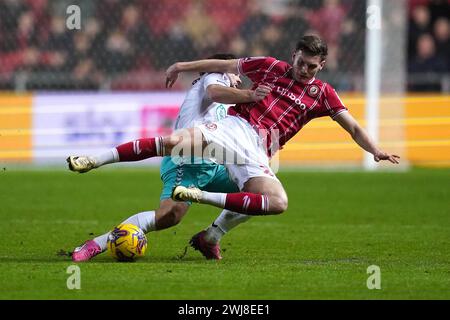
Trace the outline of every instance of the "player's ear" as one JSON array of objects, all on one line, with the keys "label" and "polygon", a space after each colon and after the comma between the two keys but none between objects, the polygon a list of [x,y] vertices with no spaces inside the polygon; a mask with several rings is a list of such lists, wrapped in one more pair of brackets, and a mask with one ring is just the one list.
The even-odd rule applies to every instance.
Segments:
[{"label": "player's ear", "polygon": [[320,64],[319,70],[321,71],[325,66],[326,62],[326,60],[323,60]]}]

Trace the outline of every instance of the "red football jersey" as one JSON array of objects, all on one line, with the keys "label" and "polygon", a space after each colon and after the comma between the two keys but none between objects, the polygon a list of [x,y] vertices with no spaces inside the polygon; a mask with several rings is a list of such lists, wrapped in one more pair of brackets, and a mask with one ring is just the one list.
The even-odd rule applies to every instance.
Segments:
[{"label": "red football jersey", "polygon": [[270,94],[260,102],[240,104],[229,108],[228,114],[238,116],[248,121],[265,141],[268,155],[272,155],[297,133],[300,129],[312,119],[325,116],[329,116],[334,119],[337,115],[348,110],[343,104],[336,92],[330,85],[314,78],[307,84],[302,84],[294,80],[291,72],[292,66],[285,62],[271,57],[252,57],[239,59],[238,66],[240,74],[247,76],[254,84],[253,89],[259,84],[266,84],[273,88]]}]

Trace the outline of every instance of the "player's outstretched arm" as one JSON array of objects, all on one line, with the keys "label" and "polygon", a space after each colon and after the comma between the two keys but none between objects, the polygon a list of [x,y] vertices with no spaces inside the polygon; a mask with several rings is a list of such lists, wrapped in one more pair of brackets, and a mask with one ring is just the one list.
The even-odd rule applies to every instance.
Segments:
[{"label": "player's outstretched arm", "polygon": [[398,164],[400,157],[394,154],[389,154],[379,149],[370,137],[366,132],[353,117],[349,112],[344,112],[339,114],[335,119],[352,137],[355,142],[362,148],[373,155],[376,162],[378,162],[382,160],[386,160],[394,164]]},{"label": "player's outstretched arm", "polygon": [[201,60],[187,62],[178,62],[170,66],[166,71],[166,87],[171,88],[176,81],[179,73],[184,72],[212,72],[229,73],[233,73],[238,74],[238,59],[227,60],[209,59]]},{"label": "player's outstretched arm", "polygon": [[239,89],[225,86],[221,85],[209,85],[207,88],[207,92],[210,99],[215,102],[229,104],[245,103],[256,102],[263,100],[271,91],[271,87],[264,85],[259,85],[255,90]]}]

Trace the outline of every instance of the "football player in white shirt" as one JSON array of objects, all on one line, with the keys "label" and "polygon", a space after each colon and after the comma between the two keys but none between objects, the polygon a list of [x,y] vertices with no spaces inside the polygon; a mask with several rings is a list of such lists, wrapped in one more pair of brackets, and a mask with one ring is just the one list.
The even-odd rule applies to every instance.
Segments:
[{"label": "football player in white shirt", "polygon": [[[164,185],[160,198],[160,205],[157,210],[138,213],[128,218],[122,224],[129,223],[136,225],[146,233],[165,229],[174,226],[179,223],[189,208],[190,202],[176,202],[171,199],[172,190],[179,185],[189,187],[194,186],[203,190],[218,192],[237,192],[238,188],[235,183],[230,180],[226,168],[206,158],[190,158],[165,156],[161,162],[160,175]],[[225,117],[230,104],[262,100],[271,91],[269,87],[261,86],[254,90],[243,90],[235,88],[242,82],[238,75],[229,73],[208,73],[195,80],[192,87],[187,93],[178,115],[175,126],[175,130],[192,127],[201,124],[219,121]],[[215,239],[208,239],[207,233],[203,231],[195,235],[191,240],[191,245],[208,259],[221,259],[218,241],[225,233],[239,224],[248,220],[250,216],[223,210],[219,218],[222,226],[226,226],[228,230],[223,230],[213,223],[210,227],[216,232],[208,232]],[[141,159],[119,159],[118,147],[121,154],[126,153],[128,147],[133,150],[139,149],[139,139],[117,147],[97,156],[71,156],[67,159],[70,170],[82,173],[106,164],[121,161],[135,161]],[[87,261],[106,250],[109,232],[87,241],[81,246],[76,248],[72,254],[72,260],[76,262]],[[226,60],[235,59],[235,55],[227,54],[217,54],[209,58]]]}]

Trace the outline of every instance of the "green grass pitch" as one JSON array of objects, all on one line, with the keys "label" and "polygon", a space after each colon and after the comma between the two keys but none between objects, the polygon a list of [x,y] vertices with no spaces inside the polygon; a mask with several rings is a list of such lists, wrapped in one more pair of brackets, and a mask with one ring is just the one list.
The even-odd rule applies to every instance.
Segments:
[{"label": "green grass pitch", "polygon": [[[220,210],[209,206],[194,205],[179,226],[164,231],[148,234],[149,246],[145,257],[134,263],[116,263],[106,253],[87,263],[79,264],[81,275],[81,289],[69,290],[66,285],[71,258],[56,255],[59,250],[71,250],[83,241],[107,230],[133,214],[155,208],[158,203],[161,184],[156,169],[104,168],[84,175],[55,170],[30,171],[6,168],[0,171],[0,214],[2,229],[0,252],[0,299],[296,299],[450,299],[450,169],[416,169],[406,172],[365,173],[361,172],[280,172],[279,177],[289,194],[289,210],[280,216],[256,217],[235,229],[222,239],[223,261],[206,261],[199,252],[189,249],[184,258],[179,259],[191,236],[212,222]],[[367,268],[372,265],[380,266],[381,289],[369,290],[366,285],[368,277]]]}]

